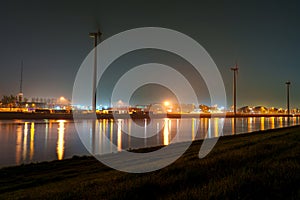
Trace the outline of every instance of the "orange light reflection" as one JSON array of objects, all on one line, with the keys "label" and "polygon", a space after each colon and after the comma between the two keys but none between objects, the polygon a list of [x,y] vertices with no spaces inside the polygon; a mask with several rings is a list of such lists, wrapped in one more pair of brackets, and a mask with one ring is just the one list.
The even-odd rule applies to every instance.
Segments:
[{"label": "orange light reflection", "polygon": [[165,119],[164,122],[164,129],[163,136],[164,138],[163,143],[164,145],[168,145],[169,143],[169,119]]},{"label": "orange light reflection", "polygon": [[65,128],[64,126],[65,120],[58,120],[59,124],[58,128],[58,132],[57,147],[57,158],[58,160],[62,160],[64,156],[64,142],[65,144],[64,138],[64,134]]},{"label": "orange light reflection", "polygon": [[34,153],[34,135],[35,131],[34,122],[31,123],[30,136],[30,161],[32,160]]}]

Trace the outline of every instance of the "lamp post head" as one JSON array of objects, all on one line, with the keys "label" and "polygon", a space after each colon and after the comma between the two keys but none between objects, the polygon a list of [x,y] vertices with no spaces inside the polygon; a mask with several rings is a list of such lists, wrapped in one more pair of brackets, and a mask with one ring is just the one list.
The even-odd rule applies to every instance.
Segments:
[{"label": "lamp post head", "polygon": [[290,85],[291,83],[292,82],[288,81],[287,80],[286,85]]},{"label": "lamp post head", "polygon": [[89,36],[93,38],[98,37],[99,37],[103,34],[99,31],[95,32],[89,33]]},{"label": "lamp post head", "polygon": [[96,36],[96,33],[89,33],[89,36],[93,38]]},{"label": "lamp post head", "polygon": [[238,64],[236,63],[234,67],[231,67],[231,70],[234,71],[238,71],[239,67],[238,69]]},{"label": "lamp post head", "polygon": [[238,68],[236,67],[230,69],[233,71],[238,71]]}]

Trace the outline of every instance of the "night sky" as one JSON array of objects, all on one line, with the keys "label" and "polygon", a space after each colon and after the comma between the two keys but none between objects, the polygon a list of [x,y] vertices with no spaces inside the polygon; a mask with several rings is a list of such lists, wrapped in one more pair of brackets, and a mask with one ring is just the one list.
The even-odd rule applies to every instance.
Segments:
[{"label": "night sky", "polygon": [[[212,57],[221,72],[226,88],[228,107],[232,101],[232,73],[230,69],[237,61],[240,67],[238,78],[238,106],[247,105],[259,105],[281,107],[285,107],[286,81],[291,80],[291,101],[292,107],[300,107],[300,76],[300,1],[163,1],[77,1],[28,1],[1,1],[0,12],[0,65],[1,69],[0,80],[0,95],[18,94],[19,90],[20,69],[22,59],[24,63],[24,77],[23,92],[25,97],[57,97],[64,96],[71,99],[73,84],[77,71],[84,59],[93,48],[93,40],[89,38],[88,33],[96,30],[100,26],[103,40],[122,31],[133,28],[150,26],[170,28],[181,32],[191,37],[200,43]],[[162,53],[158,51],[154,52],[135,52],[140,56],[132,56],[128,55],[115,62],[114,67],[124,71],[123,66],[132,66],[132,63],[140,63],[149,61],[149,54],[155,54],[151,58],[160,60]],[[205,86],[200,83],[200,100],[207,104],[209,100]],[[102,100],[106,98],[108,87],[104,82],[100,89]],[[134,95],[141,98],[150,98],[149,91],[145,96],[138,92]],[[112,79],[117,79],[120,74],[115,75],[111,74]],[[174,65],[179,64],[169,55]],[[147,89],[151,91],[151,87],[142,87]],[[162,100],[157,98],[157,102]],[[155,101],[154,97],[151,101]],[[135,103],[139,103],[138,99]]]}]

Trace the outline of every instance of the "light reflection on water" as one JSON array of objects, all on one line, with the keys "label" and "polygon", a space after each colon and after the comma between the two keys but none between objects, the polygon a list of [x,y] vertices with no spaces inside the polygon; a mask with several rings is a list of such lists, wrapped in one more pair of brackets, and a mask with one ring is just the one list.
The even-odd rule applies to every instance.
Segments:
[{"label": "light reflection on water", "polygon": [[[22,127],[20,126],[17,127],[16,138],[16,163],[17,165],[20,164],[21,160],[22,153],[21,155],[22,149]],[[24,131],[25,133],[25,129],[24,127]]]},{"label": "light reflection on water", "polygon": [[[119,119],[115,121],[110,119],[97,120],[95,121],[83,120],[79,125],[82,131],[81,138],[87,149],[96,154],[103,154],[120,151],[126,149],[134,149],[144,147],[163,145],[169,145],[170,143],[222,136],[223,135],[231,135],[259,130],[272,129],[287,126],[288,121],[286,117],[250,117],[248,118],[226,118],[177,119],[152,119],[151,123],[145,119],[135,121],[128,119]],[[22,120],[0,120],[0,167],[25,163],[47,161],[56,159],[60,160],[71,157],[74,155],[87,155],[89,154],[82,143],[76,131],[75,126],[73,121],[63,120],[32,120],[28,121]],[[299,117],[293,117],[290,121],[291,125],[299,124]],[[139,130],[142,137],[135,137],[134,131]],[[220,126],[224,122],[223,132],[219,136]],[[113,142],[105,144],[105,140]]]},{"label": "light reflection on water", "polygon": [[25,122],[24,131],[23,146],[23,160],[22,160],[23,162],[26,161],[27,151],[27,142],[28,128],[28,122]]},{"label": "light reflection on water", "polygon": [[57,148],[57,158],[58,160],[62,160],[64,155],[64,142],[65,144],[64,138],[64,134],[65,128],[64,126],[65,120],[60,120],[58,121],[59,123],[58,131]]},{"label": "light reflection on water", "polygon": [[32,160],[34,153],[34,137],[35,133],[34,122],[31,123],[30,134],[30,157],[29,155],[30,159],[31,160]]}]

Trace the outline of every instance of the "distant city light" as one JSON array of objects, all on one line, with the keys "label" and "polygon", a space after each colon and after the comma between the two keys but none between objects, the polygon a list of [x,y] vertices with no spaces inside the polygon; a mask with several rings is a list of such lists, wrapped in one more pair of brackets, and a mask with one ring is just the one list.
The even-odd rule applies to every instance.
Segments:
[{"label": "distant city light", "polygon": [[164,104],[166,106],[170,106],[170,102],[169,101],[165,101]]}]

